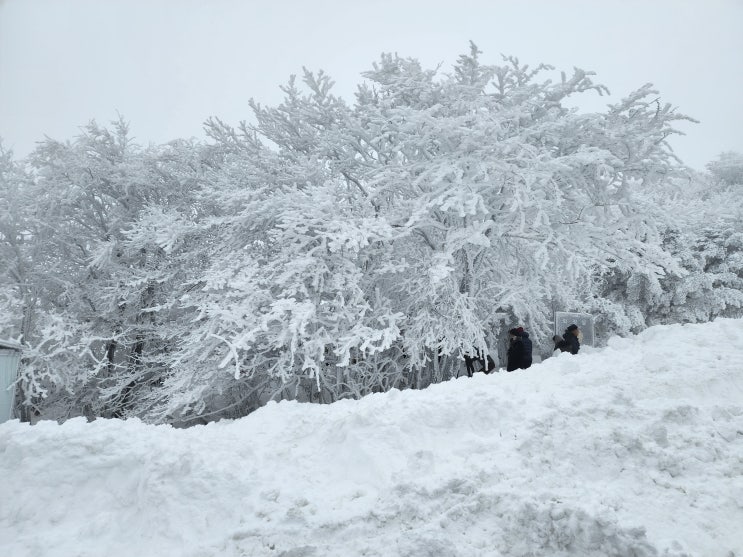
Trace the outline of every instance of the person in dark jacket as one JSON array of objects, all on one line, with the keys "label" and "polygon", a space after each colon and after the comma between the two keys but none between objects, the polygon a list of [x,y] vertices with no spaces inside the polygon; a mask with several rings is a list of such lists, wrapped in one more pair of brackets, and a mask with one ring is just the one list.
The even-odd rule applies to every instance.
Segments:
[{"label": "person in dark jacket", "polygon": [[474,371],[475,373],[474,364],[476,360],[477,362],[476,358],[471,357],[469,354],[465,354],[464,357],[468,377],[473,377]]},{"label": "person in dark jacket", "polygon": [[517,330],[524,346],[524,355],[521,368],[525,369],[529,368],[532,364],[532,342],[529,337],[529,333],[524,330],[523,327],[519,327],[515,330]]},{"label": "person in dark jacket", "polygon": [[509,372],[519,369],[525,369],[526,357],[526,350],[521,336],[516,328],[509,330],[509,347],[507,353],[507,366],[506,370]]},{"label": "person in dark jacket", "polygon": [[563,336],[569,347],[568,351],[572,354],[578,354],[580,347],[580,342],[578,336],[580,331],[577,325],[573,324],[568,326]]}]

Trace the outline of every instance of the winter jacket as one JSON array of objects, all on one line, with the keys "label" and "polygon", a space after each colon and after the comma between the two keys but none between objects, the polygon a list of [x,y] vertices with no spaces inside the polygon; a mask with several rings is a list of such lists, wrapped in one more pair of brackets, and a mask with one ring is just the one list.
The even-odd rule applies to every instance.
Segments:
[{"label": "winter jacket", "polygon": [[474,366],[476,359],[472,357],[465,353],[464,358],[468,377],[472,377],[475,371]]},{"label": "winter jacket", "polygon": [[524,331],[521,334],[521,340],[524,346],[524,354],[521,368],[525,369],[529,368],[532,364],[532,342],[529,337],[528,333]]},{"label": "winter jacket", "polygon": [[573,354],[577,354],[580,348],[580,343],[578,337],[570,331],[566,330],[563,336],[569,347],[568,350]]},{"label": "winter jacket", "polygon": [[524,344],[521,337],[517,337],[511,341],[507,353],[507,371],[513,371],[517,369],[524,369],[526,352]]},{"label": "winter jacket", "polygon": [[555,342],[554,349],[556,351],[558,350],[562,352],[570,351],[570,343],[561,336],[556,334],[556,337],[559,337],[559,340],[553,341]]}]

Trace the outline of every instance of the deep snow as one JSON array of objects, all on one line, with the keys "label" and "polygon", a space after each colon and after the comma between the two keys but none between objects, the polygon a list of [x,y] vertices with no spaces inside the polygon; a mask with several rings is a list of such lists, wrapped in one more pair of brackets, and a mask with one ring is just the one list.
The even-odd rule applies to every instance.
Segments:
[{"label": "deep snow", "polygon": [[143,424],[137,420],[24,424],[13,421],[0,426],[0,555],[9,557],[280,556],[399,556],[656,555],[743,556],[743,320],[718,320],[711,324],[654,327],[631,339],[613,339],[606,349],[576,356],[563,354],[523,371],[461,378],[420,391],[392,392],[326,406],[292,403],[272,404],[243,419],[180,430]]}]

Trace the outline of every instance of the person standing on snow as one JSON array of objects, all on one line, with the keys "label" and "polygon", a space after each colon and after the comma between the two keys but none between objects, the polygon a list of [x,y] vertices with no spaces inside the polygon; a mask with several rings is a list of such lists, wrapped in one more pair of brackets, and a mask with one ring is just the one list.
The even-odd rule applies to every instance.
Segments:
[{"label": "person standing on snow", "polygon": [[578,336],[580,332],[578,327],[576,324],[572,324],[568,326],[563,336],[568,345],[568,350],[572,354],[578,354],[580,347],[580,342]]},{"label": "person standing on snow", "polygon": [[524,343],[518,329],[514,328],[509,331],[509,347],[507,353],[507,366],[506,370],[509,372],[519,369],[525,369],[526,359],[526,351]]},{"label": "person standing on snow", "polygon": [[516,329],[524,346],[524,354],[521,369],[525,369],[529,368],[532,364],[532,342],[529,337],[529,333],[525,331],[523,327],[519,327]]},{"label": "person standing on snow", "polygon": [[464,354],[464,358],[466,366],[466,369],[468,377],[473,377],[475,371],[474,366],[475,360],[477,359],[472,357],[468,354]]}]

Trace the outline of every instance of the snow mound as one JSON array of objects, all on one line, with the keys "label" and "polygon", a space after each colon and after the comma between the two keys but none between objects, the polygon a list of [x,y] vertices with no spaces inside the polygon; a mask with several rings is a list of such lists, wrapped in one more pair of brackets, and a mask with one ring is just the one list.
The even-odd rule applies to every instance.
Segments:
[{"label": "snow mound", "polygon": [[346,556],[626,556],[743,556],[743,320],[720,319],[710,324],[654,327],[631,339],[614,339],[606,349],[576,356],[563,354],[523,371],[461,378],[420,391],[392,392],[326,406],[292,403],[272,404],[241,420],[179,430],[128,420],[69,421],[31,426],[12,421],[0,427],[0,555],[18,557],[272,556],[295,557]]}]

